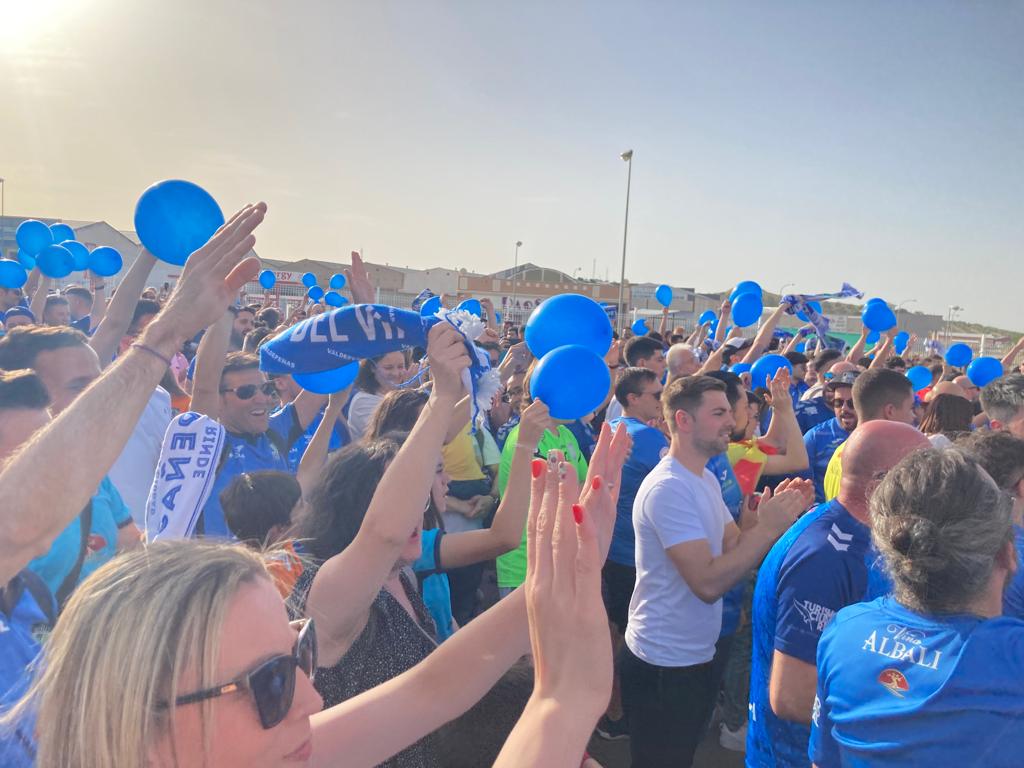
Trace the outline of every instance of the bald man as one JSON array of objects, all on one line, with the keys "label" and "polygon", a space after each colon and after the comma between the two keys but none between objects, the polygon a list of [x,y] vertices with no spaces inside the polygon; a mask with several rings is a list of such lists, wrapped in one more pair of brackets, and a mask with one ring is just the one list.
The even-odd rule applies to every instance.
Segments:
[{"label": "bald man", "polygon": [[[970,399],[962,386],[955,381],[941,381],[933,386],[924,398],[925,402],[930,402],[940,395],[945,394],[957,396],[966,399]],[[966,377],[957,377],[959,378],[966,379]]]},{"label": "bald man", "polygon": [[980,388],[976,385],[965,375],[959,375],[952,382],[963,390],[964,396],[972,402],[977,402],[980,394]]},{"label": "bald man", "polygon": [[807,744],[816,684],[816,649],[821,633],[839,609],[863,600],[869,591],[869,582],[878,583],[868,571],[875,558],[871,551],[868,498],[879,476],[912,451],[931,446],[920,432],[905,423],[878,420],[859,425],[848,441],[842,459],[843,471],[839,497],[808,512],[771,548],[759,571],[753,602],[753,651],[747,748],[747,766],[808,766]]},{"label": "bald man", "polygon": [[701,364],[691,346],[684,343],[678,343],[672,345],[669,349],[666,357],[669,379],[694,375],[699,369]]}]

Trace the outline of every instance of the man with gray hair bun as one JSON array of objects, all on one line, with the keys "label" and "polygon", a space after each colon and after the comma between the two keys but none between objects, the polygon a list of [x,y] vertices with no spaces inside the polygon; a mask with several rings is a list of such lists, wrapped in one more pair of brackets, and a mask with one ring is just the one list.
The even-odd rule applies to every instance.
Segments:
[{"label": "man with gray hair bun", "polygon": [[1016,437],[1024,437],[1024,374],[1011,374],[996,379],[988,384],[982,389],[980,399],[992,429],[1007,431]]},{"label": "man with gray hair bun", "polygon": [[677,343],[670,347],[667,354],[668,379],[694,375],[699,369],[701,364],[693,347],[684,343]]},{"label": "man with gray hair bun", "polygon": [[870,765],[874,768],[914,765],[960,765],[1019,766],[1024,745],[1024,654],[1024,621],[1001,616],[1003,587],[1018,567],[1012,539],[1012,503],[978,462],[956,448],[915,451],[890,470],[871,497],[872,536],[894,583],[894,595],[843,608],[824,631],[817,652],[817,688],[808,757],[819,768],[847,765]]}]

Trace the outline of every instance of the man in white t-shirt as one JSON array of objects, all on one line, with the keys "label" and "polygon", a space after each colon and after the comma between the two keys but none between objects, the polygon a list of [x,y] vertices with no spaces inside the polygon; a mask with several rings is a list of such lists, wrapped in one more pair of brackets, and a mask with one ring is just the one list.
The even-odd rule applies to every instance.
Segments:
[{"label": "man in white t-shirt", "polygon": [[[654,338],[646,336],[634,336],[627,341],[623,349],[623,356],[628,366],[645,368],[654,372],[659,381],[663,378],[666,368],[665,354],[662,343]],[[609,422],[623,417],[623,405],[613,396],[607,407],[605,421]]]},{"label": "man in white t-shirt", "polygon": [[774,497],[767,491],[759,506],[757,523],[741,533],[723,502],[719,482],[705,466],[710,458],[725,452],[735,424],[723,382],[703,375],[675,379],[663,391],[661,401],[671,436],[669,452],[642,482],[633,506],[637,577],[630,605],[621,670],[623,702],[631,736],[632,767],[637,768],[689,767],[714,700],[712,660],[721,625],[721,596],[756,567],[773,543],[813,501],[813,489],[807,480],[793,480],[780,485]]}]

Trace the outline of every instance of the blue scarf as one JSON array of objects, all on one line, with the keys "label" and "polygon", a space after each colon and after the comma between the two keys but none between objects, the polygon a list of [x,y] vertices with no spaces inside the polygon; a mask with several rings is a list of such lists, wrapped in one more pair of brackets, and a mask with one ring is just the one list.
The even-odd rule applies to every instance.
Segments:
[{"label": "blue scarf", "polygon": [[823,347],[827,347],[829,343],[827,336],[829,328],[829,319],[818,312],[809,304],[813,301],[821,301],[830,299],[855,297],[859,299],[863,298],[863,293],[848,283],[844,282],[840,291],[833,293],[786,295],[782,297],[782,303],[787,305],[786,314],[795,315],[802,312],[813,327]]}]

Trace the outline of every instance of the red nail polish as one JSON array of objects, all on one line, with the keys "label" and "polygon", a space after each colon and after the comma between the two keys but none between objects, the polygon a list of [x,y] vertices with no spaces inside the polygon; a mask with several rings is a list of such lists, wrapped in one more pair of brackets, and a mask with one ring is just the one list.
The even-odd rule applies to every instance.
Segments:
[{"label": "red nail polish", "polygon": [[539,478],[544,471],[546,466],[546,462],[541,459],[535,459],[532,461],[531,468],[532,476],[535,478]]},{"label": "red nail polish", "polygon": [[601,489],[602,483],[601,478],[598,476],[593,479],[592,483],[592,487],[595,492]]},{"label": "red nail polish", "polygon": [[582,506],[578,504],[572,504],[572,510],[573,514],[576,524],[582,524],[583,515],[584,511]]}]

